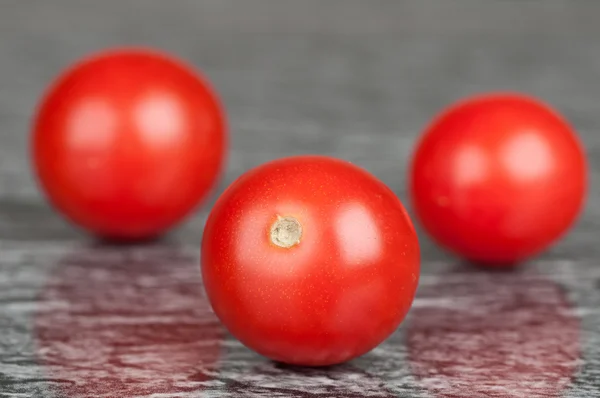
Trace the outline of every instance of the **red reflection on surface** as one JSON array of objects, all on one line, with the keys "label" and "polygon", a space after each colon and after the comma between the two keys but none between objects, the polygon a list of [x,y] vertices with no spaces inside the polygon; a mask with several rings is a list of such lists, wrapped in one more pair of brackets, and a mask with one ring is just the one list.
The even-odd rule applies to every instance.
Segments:
[{"label": "red reflection on surface", "polygon": [[183,254],[177,249],[154,248],[130,249],[89,249],[66,257],[53,273],[43,291],[35,321],[38,357],[45,367],[53,384],[67,397],[127,397],[160,393],[169,394],[192,391],[201,391],[204,384],[210,381],[220,354],[220,348],[224,333],[204,296],[197,259]]},{"label": "red reflection on surface", "polygon": [[561,289],[554,283],[540,275],[508,272],[504,273],[476,271],[468,273],[461,269],[422,283],[419,292],[420,305],[414,308],[408,332],[408,344],[410,363],[414,374],[420,379],[421,385],[436,396],[445,398],[514,397],[558,397],[569,385],[576,372],[580,355],[580,324]]}]

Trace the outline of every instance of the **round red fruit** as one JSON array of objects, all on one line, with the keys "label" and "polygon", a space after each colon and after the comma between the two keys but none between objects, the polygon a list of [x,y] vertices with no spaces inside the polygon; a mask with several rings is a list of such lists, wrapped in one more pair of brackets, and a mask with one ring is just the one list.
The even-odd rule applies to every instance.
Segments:
[{"label": "round red fruit", "polygon": [[50,88],[41,102],[33,125],[32,146],[34,167],[41,186],[52,204],[72,222],[98,235],[113,239],[144,239],[159,235],[182,220],[205,198],[217,179],[224,160],[227,140],[224,117],[219,101],[206,82],[185,64],[167,55],[145,49],[117,49],[96,54],[82,60],[63,73]]},{"label": "round red fruit", "polygon": [[215,312],[232,334],[248,347],[269,358],[291,364],[313,366],[337,364],[367,353],[390,335],[405,317],[413,301],[419,277],[419,246],[414,228],[401,202],[387,186],[362,169],[342,160],[317,156],[299,156],[272,161],[249,171],[232,184],[218,200],[207,221],[202,244],[202,271],[207,294]]},{"label": "round red fruit", "polygon": [[410,190],[414,209],[423,226],[436,241],[446,248],[472,261],[493,265],[508,265],[534,256],[550,246],[572,225],[584,203],[587,176],[585,155],[581,144],[569,124],[551,108],[536,99],[521,94],[488,94],[470,98],[452,106],[436,119],[422,137],[414,154],[410,179]]}]

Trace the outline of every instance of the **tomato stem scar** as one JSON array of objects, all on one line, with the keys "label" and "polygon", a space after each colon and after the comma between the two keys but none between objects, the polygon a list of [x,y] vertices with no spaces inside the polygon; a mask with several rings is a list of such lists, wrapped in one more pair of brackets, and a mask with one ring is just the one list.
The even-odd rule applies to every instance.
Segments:
[{"label": "tomato stem scar", "polygon": [[270,231],[270,236],[271,242],[277,246],[285,248],[290,248],[300,243],[300,239],[302,235],[302,227],[300,223],[296,218],[289,216],[283,217],[277,216],[277,220],[272,224]]}]

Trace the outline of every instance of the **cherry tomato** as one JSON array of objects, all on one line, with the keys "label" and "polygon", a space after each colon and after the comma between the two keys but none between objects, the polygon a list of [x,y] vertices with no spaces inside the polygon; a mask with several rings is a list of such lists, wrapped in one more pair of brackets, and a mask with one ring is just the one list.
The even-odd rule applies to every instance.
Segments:
[{"label": "cherry tomato", "polygon": [[265,356],[278,361],[296,365],[317,366],[340,363],[369,352],[390,335],[405,317],[412,303],[419,277],[419,246],[414,228],[402,204],[390,189],[363,169],[341,160],[317,156],[299,156],[272,161],[249,171],[232,184],[217,201],[207,221],[202,244],[202,269],[206,291],[216,314],[233,335],[248,347]]},{"label": "cherry tomato", "polygon": [[410,188],[414,209],[423,226],[435,240],[448,249],[473,261],[491,265],[509,265],[528,258],[544,250],[560,237],[572,224],[583,206],[587,179],[585,156],[580,142],[567,122],[553,110],[536,99],[520,94],[492,94],[469,98],[452,106],[436,119],[421,138],[412,161]]},{"label": "cherry tomato", "polygon": [[52,204],[72,222],[103,237],[118,239],[140,239],[153,237],[176,225],[205,198],[218,177],[224,160],[227,140],[223,112],[217,98],[206,82],[180,61],[155,51],[140,49],[117,49],[99,53],[82,60],[63,73],[51,87],[41,102],[34,123],[32,138],[34,165],[41,186]]}]

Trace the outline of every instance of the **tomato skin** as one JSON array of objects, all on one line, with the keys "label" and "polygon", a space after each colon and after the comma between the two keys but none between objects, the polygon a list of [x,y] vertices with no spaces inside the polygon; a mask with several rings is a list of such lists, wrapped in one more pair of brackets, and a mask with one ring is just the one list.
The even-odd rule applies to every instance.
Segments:
[{"label": "tomato skin", "polygon": [[151,50],[122,48],[101,52],[81,60],[63,73],[50,88],[40,103],[33,125],[32,146],[33,164],[41,187],[54,207],[75,224],[105,238],[129,240],[151,238],[162,233],[182,220],[206,197],[218,178],[224,161],[227,141],[224,113],[215,94],[205,81],[179,60]]},{"label": "tomato skin", "polygon": [[475,262],[500,266],[511,265],[540,253],[565,233],[575,220],[583,207],[587,183],[587,169],[584,151],[577,137],[567,122],[553,110],[538,100],[521,94],[496,94],[492,93],[466,99],[450,107],[434,121],[421,138],[412,160],[409,188],[414,209],[425,230],[440,244],[451,251]]},{"label": "tomato skin", "polygon": [[[387,186],[362,169],[342,160],[318,156],[299,156],[272,161],[249,171],[232,184],[217,201],[207,221],[202,242],[202,271],[206,290],[214,311],[231,333],[248,347],[269,358],[291,364],[311,366],[331,365],[349,360],[373,349],[394,331],[406,315],[412,303],[418,283],[420,254],[416,233],[403,205]],[[271,227],[279,218],[296,218],[303,228],[300,242],[289,248],[278,246],[271,241]]]}]

